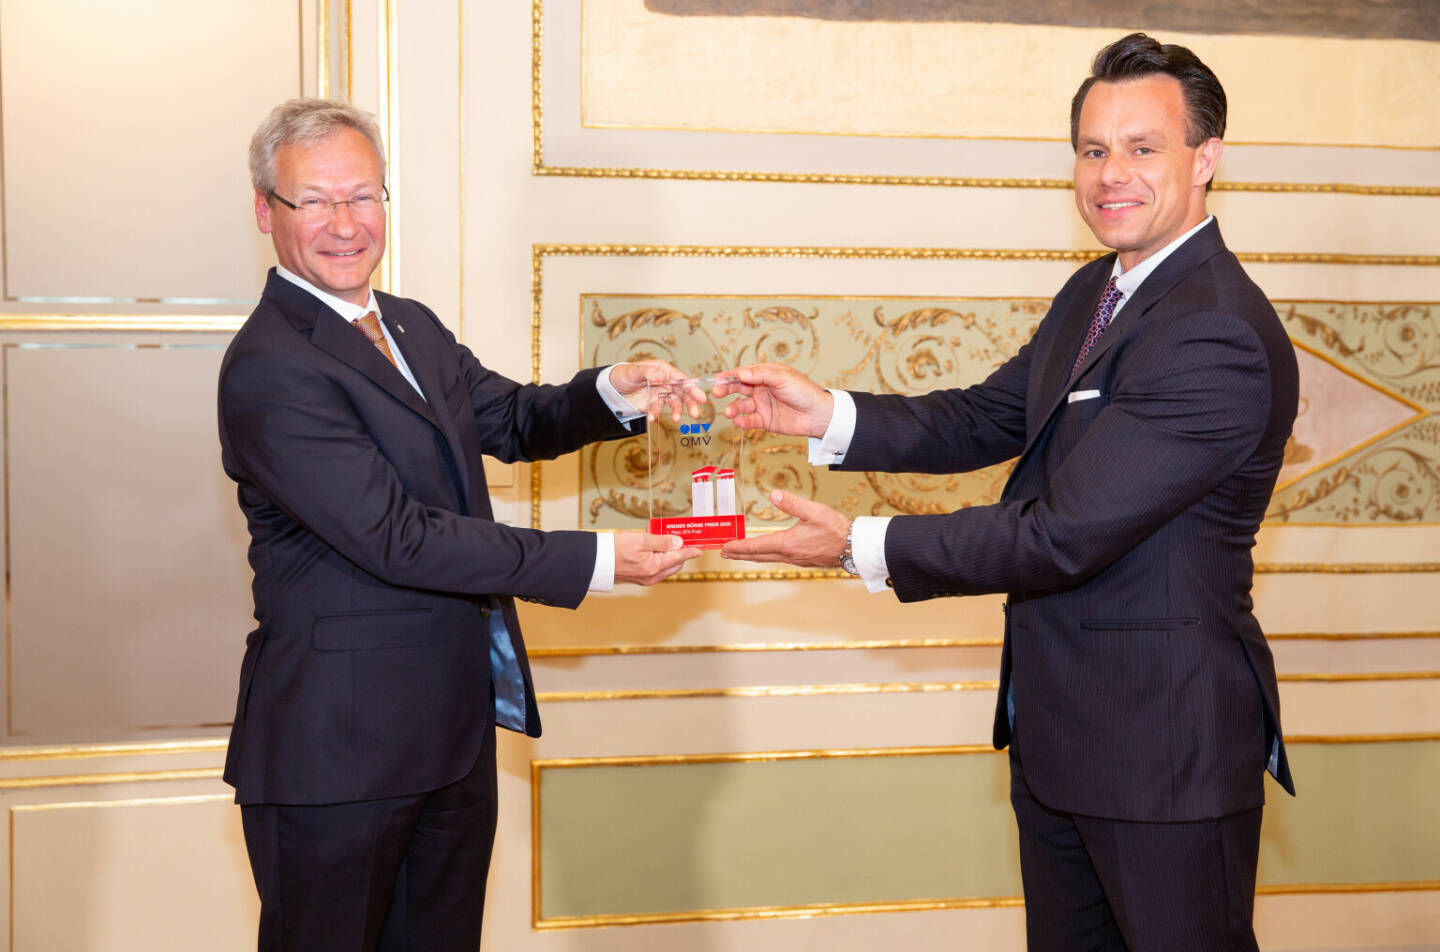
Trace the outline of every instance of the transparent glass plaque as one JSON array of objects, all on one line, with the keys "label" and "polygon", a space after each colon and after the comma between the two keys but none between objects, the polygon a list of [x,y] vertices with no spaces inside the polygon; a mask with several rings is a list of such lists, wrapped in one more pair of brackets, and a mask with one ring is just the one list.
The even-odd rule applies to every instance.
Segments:
[{"label": "transparent glass plaque", "polygon": [[687,545],[712,548],[746,536],[740,467],[745,432],[724,417],[723,410],[738,394],[716,399],[712,392],[716,378],[693,378],[651,388],[650,401],[684,402],[682,396],[687,387],[698,387],[709,397],[694,420],[683,410],[678,424],[665,409],[647,429],[649,471],[649,533],[680,536]]}]

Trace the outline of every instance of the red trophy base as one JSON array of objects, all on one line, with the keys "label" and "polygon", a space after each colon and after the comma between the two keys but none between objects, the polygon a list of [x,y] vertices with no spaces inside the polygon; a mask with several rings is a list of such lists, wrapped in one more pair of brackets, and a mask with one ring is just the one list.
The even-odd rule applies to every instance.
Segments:
[{"label": "red trophy base", "polygon": [[682,517],[654,518],[649,520],[649,533],[659,535],[672,535],[680,537],[687,545],[705,548],[716,548],[731,540],[745,538],[744,516],[686,516]]}]

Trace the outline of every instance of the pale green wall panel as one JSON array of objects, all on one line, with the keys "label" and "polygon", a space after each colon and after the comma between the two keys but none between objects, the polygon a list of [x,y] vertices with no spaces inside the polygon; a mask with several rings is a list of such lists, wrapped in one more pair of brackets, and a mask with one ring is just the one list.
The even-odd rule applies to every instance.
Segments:
[{"label": "pale green wall panel", "polygon": [[[1008,764],[1002,753],[949,753],[766,761],[542,767],[540,777],[541,918],[660,914],[768,906],[903,902],[908,900],[1013,897],[1021,894],[1013,817],[1008,802]],[[1271,783],[1262,841],[1261,885],[1440,882],[1440,811],[1440,741],[1407,742],[1291,744],[1291,758],[1302,798],[1293,800]]]}]

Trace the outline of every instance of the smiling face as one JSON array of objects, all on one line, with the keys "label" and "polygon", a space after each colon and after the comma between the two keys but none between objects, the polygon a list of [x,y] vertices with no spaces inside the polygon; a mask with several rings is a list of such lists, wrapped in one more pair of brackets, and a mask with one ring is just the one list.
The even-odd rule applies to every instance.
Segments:
[{"label": "smiling face", "polygon": [[[369,301],[371,275],[383,256],[385,245],[385,217],[383,204],[373,214],[357,216],[351,205],[339,205],[327,222],[304,222],[296,211],[258,192],[255,196],[255,212],[260,232],[271,235],[279,264],[320,289],[362,307]],[[354,129],[343,128],[331,136],[309,143],[282,145],[275,152],[275,194],[297,204],[311,197],[333,202],[380,192],[382,175],[380,159],[367,139]]]},{"label": "smiling face", "polygon": [[1159,74],[1118,82],[1096,82],[1087,92],[1079,118],[1075,165],[1075,197],[1081,215],[1101,243],[1117,251],[1123,268],[1130,269],[1205,219],[1205,186],[1212,176],[1222,150],[1221,140],[1213,137],[1194,147],[1186,145],[1188,123],[1181,83],[1170,75]]}]

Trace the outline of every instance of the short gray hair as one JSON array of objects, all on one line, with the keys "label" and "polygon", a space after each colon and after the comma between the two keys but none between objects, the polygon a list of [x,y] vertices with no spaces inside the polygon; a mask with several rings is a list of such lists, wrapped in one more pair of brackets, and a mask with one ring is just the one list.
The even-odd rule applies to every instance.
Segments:
[{"label": "short gray hair", "polygon": [[386,171],[386,158],[379,127],[374,117],[349,103],[337,100],[304,97],[287,100],[276,106],[256,130],[251,139],[249,150],[249,164],[252,186],[257,193],[268,195],[273,191],[276,179],[275,156],[280,146],[313,143],[331,136],[346,128],[351,128],[362,134],[373,146],[380,162],[382,182]]}]

